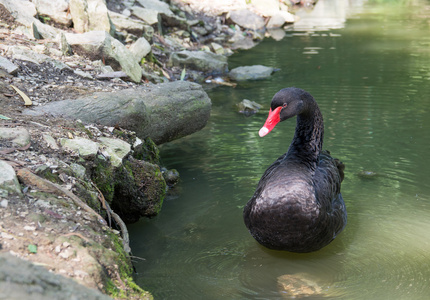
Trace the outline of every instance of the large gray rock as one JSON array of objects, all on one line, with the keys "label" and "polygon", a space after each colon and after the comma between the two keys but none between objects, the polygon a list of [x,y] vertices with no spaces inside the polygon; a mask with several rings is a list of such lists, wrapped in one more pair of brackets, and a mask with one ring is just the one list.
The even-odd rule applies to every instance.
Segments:
[{"label": "large gray rock", "polygon": [[41,266],[37,266],[29,261],[16,257],[8,253],[0,253],[0,288],[2,299],[32,299],[36,300],[45,299],[61,299],[92,300],[102,300],[113,299],[108,296],[103,294],[97,290],[89,288],[79,284],[72,279],[52,273],[47,269]]},{"label": "large gray rock", "polygon": [[72,18],[68,12],[69,8],[69,1],[65,0],[58,0],[54,1],[50,0],[34,0],[33,2],[35,5],[39,15],[45,16],[49,17],[56,22],[68,26],[71,24]]},{"label": "large gray rock", "polygon": [[117,69],[121,68],[133,81],[140,82],[142,75],[142,71],[134,56],[122,43],[115,39],[108,33],[104,31],[92,31],[81,34],[75,34],[69,33],[65,34],[67,41],[71,46],[74,52],[88,56],[93,60],[100,59],[104,59],[106,63]]},{"label": "large gray rock", "polygon": [[169,60],[169,64],[173,66],[185,67],[205,72],[224,73],[228,71],[228,65],[227,58],[222,55],[218,55],[211,52],[201,51],[194,51],[182,50],[184,51],[176,52],[172,53]]},{"label": "large gray rock", "polygon": [[264,19],[260,16],[246,9],[242,9],[240,10],[231,11],[230,13],[230,17],[231,21],[235,23],[244,28],[250,29],[253,30],[258,30],[264,28],[265,24]]},{"label": "large gray rock", "polygon": [[107,31],[113,36],[115,32],[115,27],[110,19],[108,11],[105,0],[70,0],[70,12],[73,20],[74,28],[77,32],[82,33],[90,31]]},{"label": "large gray rock", "polygon": [[138,137],[142,139],[149,137],[158,145],[193,133],[203,128],[209,119],[211,107],[211,101],[201,86],[195,83],[183,81],[177,81],[132,89],[127,89],[115,92],[99,92],[74,100],[68,100],[52,102],[42,107],[37,107],[32,110],[25,111],[27,114],[36,115],[51,114],[58,117],[64,117],[81,120],[87,123],[97,123],[108,126],[118,126],[135,131]]},{"label": "large gray rock", "polygon": [[274,68],[260,65],[255,65],[253,66],[243,66],[232,69],[229,73],[229,77],[233,80],[237,81],[256,80],[264,79],[270,77],[274,70]]}]

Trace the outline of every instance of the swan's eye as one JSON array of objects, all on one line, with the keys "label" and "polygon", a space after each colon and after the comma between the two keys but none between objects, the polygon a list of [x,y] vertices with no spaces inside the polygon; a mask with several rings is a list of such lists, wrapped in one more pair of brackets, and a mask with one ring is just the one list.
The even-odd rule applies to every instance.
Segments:
[{"label": "swan's eye", "polygon": [[285,102],[283,105],[283,108],[287,107],[287,104]]}]

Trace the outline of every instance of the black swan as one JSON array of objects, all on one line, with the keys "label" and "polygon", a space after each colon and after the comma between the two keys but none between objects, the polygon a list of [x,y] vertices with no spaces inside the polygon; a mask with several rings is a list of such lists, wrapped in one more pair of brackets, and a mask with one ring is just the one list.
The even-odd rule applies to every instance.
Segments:
[{"label": "black swan", "polygon": [[314,98],[307,92],[298,88],[285,88],[276,93],[272,100],[269,116],[258,134],[262,137],[269,133],[278,123],[298,115],[294,137],[287,152],[277,159],[265,172],[259,182],[256,191],[245,207],[243,213],[245,223],[251,234],[259,243],[268,248],[293,252],[310,252],[318,250],[327,245],[342,231],[346,224],[347,216],[344,201],[340,192],[341,184],[344,177],[344,165],[336,159],[333,159],[328,151],[322,151],[323,137],[323,120],[322,115]]}]

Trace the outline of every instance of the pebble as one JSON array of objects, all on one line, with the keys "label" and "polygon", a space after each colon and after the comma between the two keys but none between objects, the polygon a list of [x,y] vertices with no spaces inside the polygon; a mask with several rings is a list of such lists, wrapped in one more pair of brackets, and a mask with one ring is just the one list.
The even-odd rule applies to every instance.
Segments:
[{"label": "pebble", "polygon": [[7,208],[8,204],[8,200],[4,199],[1,201],[0,202],[0,206],[4,208]]}]

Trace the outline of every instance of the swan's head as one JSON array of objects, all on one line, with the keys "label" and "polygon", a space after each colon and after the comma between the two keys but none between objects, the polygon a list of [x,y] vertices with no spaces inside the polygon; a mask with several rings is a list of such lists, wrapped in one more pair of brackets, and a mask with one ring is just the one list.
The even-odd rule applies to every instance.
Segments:
[{"label": "swan's head", "polygon": [[276,93],[273,98],[271,104],[271,108],[269,112],[269,115],[264,125],[259,132],[260,138],[266,135],[280,122],[286,120],[299,114],[305,111],[306,107],[307,99],[312,98],[312,96],[304,90],[296,88],[285,88]]}]

